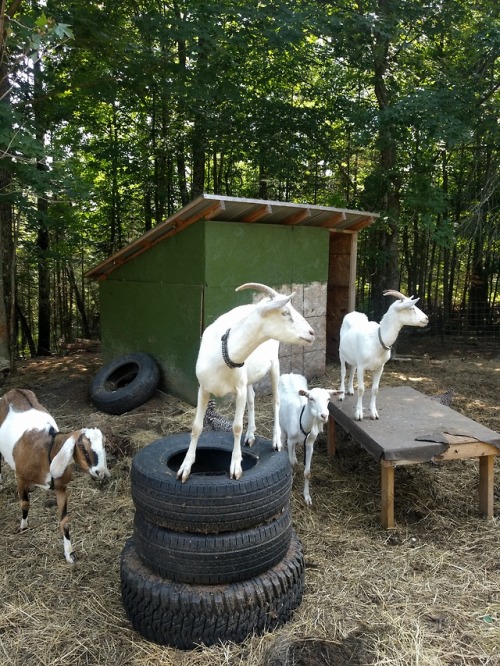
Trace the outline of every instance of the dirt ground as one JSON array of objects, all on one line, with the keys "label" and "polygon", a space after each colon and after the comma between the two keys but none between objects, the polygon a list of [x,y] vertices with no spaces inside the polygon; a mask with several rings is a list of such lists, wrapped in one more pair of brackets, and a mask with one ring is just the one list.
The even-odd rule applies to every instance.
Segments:
[{"label": "dirt ground", "polygon": [[[306,583],[303,601],[290,622],[275,632],[249,638],[241,645],[225,644],[184,652],[150,643],[132,629],[124,613],[120,595],[119,560],[124,543],[132,533],[134,509],[130,494],[129,475],[132,457],[138,449],[163,436],[189,430],[195,408],[159,391],[143,406],[117,417],[99,412],[88,398],[89,385],[101,365],[100,353],[75,349],[66,356],[21,361],[0,387],[0,394],[14,387],[30,388],[55,417],[60,430],[94,426],[106,433],[111,481],[98,486],[78,469],[70,486],[69,513],[77,562],[73,567],[65,562],[51,492],[33,491],[29,530],[19,534],[20,512],[13,473],[3,464],[4,489],[0,496],[1,525],[0,558],[0,665],[102,665],[251,666],[333,666],[337,664],[427,666],[500,665],[500,458],[496,461],[495,518],[486,522],[477,511],[477,467],[474,460],[437,465],[426,464],[397,469],[395,508],[397,528],[386,532],[380,527],[379,466],[346,436],[340,438],[335,460],[327,459],[325,434],[318,439],[313,460],[311,489],[314,505],[310,508],[303,503],[301,469],[295,470],[292,504],[294,527],[303,543],[306,560]],[[431,396],[453,389],[453,408],[500,432],[500,341],[423,338],[399,342],[396,358],[387,365],[380,386],[410,385]],[[257,427],[259,436],[273,436],[268,397],[257,398]],[[339,386],[339,364],[331,364],[316,385]],[[220,412],[232,418],[232,404],[222,404]]]}]

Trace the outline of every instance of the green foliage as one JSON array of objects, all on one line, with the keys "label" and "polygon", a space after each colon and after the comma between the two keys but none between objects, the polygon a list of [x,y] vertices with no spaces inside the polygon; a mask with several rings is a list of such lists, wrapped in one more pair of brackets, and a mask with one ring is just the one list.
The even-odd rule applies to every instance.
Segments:
[{"label": "green foliage", "polygon": [[[200,179],[205,190],[229,195],[300,201],[381,212],[380,223],[360,236],[360,281],[366,283],[383,274],[392,259],[391,241],[399,235],[399,264],[404,282],[423,292],[434,277],[440,281],[463,280],[454,298],[463,300],[468,281],[455,272],[469,273],[470,243],[482,242],[490,289],[494,295],[498,263],[499,70],[500,28],[497,5],[493,1],[428,3],[412,0],[313,2],[309,0],[189,0],[162,4],[147,0],[111,0],[107,2],[34,2],[9,24],[8,47],[11,89],[9,103],[0,105],[0,141],[12,179],[9,191],[20,224],[21,272],[34,248],[41,222],[50,230],[52,261],[78,259],[82,272],[178,209],[196,193]],[[40,196],[50,203],[42,219],[37,204]],[[443,259],[447,252],[456,256],[456,267]],[[419,255],[413,264],[405,255]]]}]

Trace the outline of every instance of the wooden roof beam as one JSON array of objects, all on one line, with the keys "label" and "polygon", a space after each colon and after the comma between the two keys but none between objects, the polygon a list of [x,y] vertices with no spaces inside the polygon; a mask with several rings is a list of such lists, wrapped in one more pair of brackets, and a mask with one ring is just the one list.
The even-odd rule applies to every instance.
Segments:
[{"label": "wooden roof beam", "polygon": [[265,205],[258,206],[255,210],[243,216],[240,220],[241,222],[252,223],[257,221],[268,215],[272,215],[272,209],[271,205]]},{"label": "wooden roof beam", "polygon": [[201,219],[212,219],[221,211],[225,210],[225,203],[222,201],[217,201],[212,205],[197,212],[186,218],[181,217],[177,218],[178,223],[178,227],[183,228]]},{"label": "wooden roof beam", "polygon": [[330,216],[323,222],[318,226],[331,228],[335,226],[341,224],[346,221],[346,215],[344,211],[339,211]]},{"label": "wooden roof beam", "polygon": [[358,231],[373,223],[374,219],[372,216],[366,216],[357,221],[355,224],[350,226],[349,229],[353,231]]},{"label": "wooden roof beam", "polygon": [[298,225],[306,220],[311,217],[311,212],[309,208],[303,208],[285,218],[281,222],[282,224],[291,225]]}]

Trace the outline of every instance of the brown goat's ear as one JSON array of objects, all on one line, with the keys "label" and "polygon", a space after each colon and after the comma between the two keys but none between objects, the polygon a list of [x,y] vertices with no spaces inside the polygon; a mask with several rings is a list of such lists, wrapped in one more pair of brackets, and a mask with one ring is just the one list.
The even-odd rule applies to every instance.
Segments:
[{"label": "brown goat's ear", "polygon": [[53,478],[61,478],[69,464],[73,461],[73,457],[75,445],[75,440],[74,436],[70,436],[65,442],[60,450],[53,459],[50,466],[50,473]]}]

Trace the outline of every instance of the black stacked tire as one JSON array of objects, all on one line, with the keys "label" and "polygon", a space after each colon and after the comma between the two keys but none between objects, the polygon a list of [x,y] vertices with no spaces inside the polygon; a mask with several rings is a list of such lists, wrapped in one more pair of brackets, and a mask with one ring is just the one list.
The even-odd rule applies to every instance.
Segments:
[{"label": "black stacked tire", "polygon": [[290,511],[287,507],[274,519],[262,525],[246,530],[216,534],[203,534],[176,532],[151,523],[136,511],[134,523],[134,544],[141,561],[154,573],[167,577],[174,581],[202,585],[215,585],[241,581],[257,575],[271,568],[283,558],[288,550],[291,538],[292,528]]},{"label": "black stacked tire", "polygon": [[251,449],[243,449],[243,477],[237,481],[228,478],[233,442],[232,433],[212,431],[202,433],[190,478],[184,484],[175,477],[189,446],[190,434],[184,433],[158,440],[138,452],[132,461],[131,488],[136,511],[133,536],[124,547],[121,560],[122,602],[132,624],[143,636],[160,644],[188,649],[200,644],[209,645],[224,640],[240,642],[252,633],[261,633],[285,623],[301,602],[304,582],[304,560],[302,546],[291,525],[290,500],[292,473],[286,454],[273,451],[271,441],[258,438]]},{"label": "black stacked tire", "polygon": [[177,583],[153,573],[142,563],[137,553],[132,538],[127,542],[122,553],[121,564],[122,597],[125,610],[132,625],[142,636],[161,645],[167,645],[182,649],[190,649],[201,644],[208,646],[221,641],[243,642],[250,634],[258,635],[267,630],[273,630],[289,620],[293,612],[301,604],[304,581],[304,560],[302,544],[294,532],[285,558],[275,566],[258,576],[237,583],[215,586],[196,586]]},{"label": "black stacked tire", "polygon": [[131,486],[132,496],[136,509],[151,522],[169,529],[188,532],[215,533],[247,529],[269,520],[279,513],[289,503],[292,481],[291,469],[286,453],[273,451],[271,441],[257,437],[253,447],[242,449],[243,476],[237,481],[230,479],[228,475],[233,446],[232,433],[216,432],[202,432],[198,443],[196,457],[189,480],[183,484],[175,477],[189,445],[190,433],[183,433],[158,440],[139,451],[133,458],[131,473]]}]

